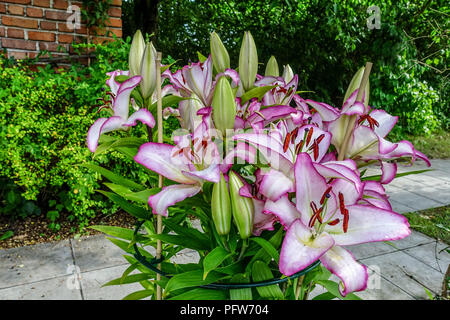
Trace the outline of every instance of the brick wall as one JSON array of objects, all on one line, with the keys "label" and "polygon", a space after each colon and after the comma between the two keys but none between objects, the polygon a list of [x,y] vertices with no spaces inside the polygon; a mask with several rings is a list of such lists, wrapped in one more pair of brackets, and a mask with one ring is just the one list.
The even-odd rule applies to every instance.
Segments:
[{"label": "brick wall", "polygon": [[[68,13],[67,9],[69,5],[73,5],[82,6],[82,2],[78,1],[64,0],[0,0],[0,48],[6,48],[9,57],[13,56],[17,59],[32,58],[36,56],[39,51],[48,50],[53,56],[62,55],[57,52],[58,45],[63,46],[67,51],[71,52],[70,44],[74,42],[86,42],[88,35],[90,42],[96,42],[109,41],[113,38],[105,36],[105,31],[102,32],[97,29],[97,37],[92,36],[95,30],[88,30],[82,20],[79,28],[72,30],[67,26],[66,21],[73,13]],[[110,17],[110,23],[107,29],[120,38],[122,34],[121,10],[122,0],[113,0],[112,5],[108,13]]]}]

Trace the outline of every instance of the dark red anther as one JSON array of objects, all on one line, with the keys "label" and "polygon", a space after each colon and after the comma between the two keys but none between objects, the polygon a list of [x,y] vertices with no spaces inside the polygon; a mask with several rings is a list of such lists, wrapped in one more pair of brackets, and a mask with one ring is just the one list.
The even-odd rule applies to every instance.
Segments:
[{"label": "dark red anther", "polygon": [[181,71],[181,75],[182,77],[183,83],[186,83],[186,81],[183,73]]},{"label": "dark red anther", "polygon": [[290,141],[291,133],[287,133],[286,137],[285,138],[283,148],[283,152],[286,152],[289,146]]},{"label": "dark red anther", "polygon": [[298,155],[302,150],[302,149],[304,142],[302,139],[297,145],[295,149],[295,153]]},{"label": "dark red anther", "polygon": [[322,134],[315,140],[317,144],[321,144],[320,143],[323,139],[325,135],[323,134]]},{"label": "dark red anther", "polygon": [[343,229],[344,233],[346,233],[348,229],[349,213],[347,209],[345,209],[345,211],[343,221]]},{"label": "dark red anther", "polygon": [[344,202],[344,197],[342,193],[340,192],[339,191],[338,198],[339,198],[339,202],[340,210],[341,214],[345,215],[345,210],[346,210]]},{"label": "dark red anther", "polygon": [[298,133],[298,127],[294,129],[291,133],[291,143],[294,143]]},{"label": "dark red anther", "polygon": [[317,161],[319,155],[319,151],[318,144],[317,145],[316,140],[313,145],[313,150],[314,160]]},{"label": "dark red anther", "polygon": [[338,218],[334,220],[328,223],[328,224],[332,226],[337,225],[340,221],[340,219]]},{"label": "dark red anther", "polygon": [[284,88],[280,87],[279,86],[278,92],[281,92],[287,94],[288,91]]},{"label": "dark red anther", "polygon": [[310,206],[313,212],[313,215],[310,220],[311,227],[314,225],[316,218],[322,225],[323,221],[321,216],[322,210],[323,212],[323,207],[322,207],[318,209],[314,202],[310,202]]},{"label": "dark red anther", "polygon": [[308,132],[306,139],[306,145],[308,146],[311,140],[313,132],[313,127],[311,127]]},{"label": "dark red anther", "polygon": [[320,204],[323,204],[324,201],[327,196],[332,189],[331,185],[330,188],[329,186],[323,194],[320,201]]},{"label": "dark red anther", "polygon": [[206,140],[202,140],[202,146],[205,150],[206,149],[208,145],[208,141]]}]

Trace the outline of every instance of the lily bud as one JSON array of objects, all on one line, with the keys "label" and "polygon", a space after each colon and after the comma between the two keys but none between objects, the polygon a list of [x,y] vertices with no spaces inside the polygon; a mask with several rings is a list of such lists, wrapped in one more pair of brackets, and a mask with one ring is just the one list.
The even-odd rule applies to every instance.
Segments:
[{"label": "lily bud", "polygon": [[289,64],[287,64],[284,68],[283,74],[282,76],[286,84],[287,83],[288,83],[293,79],[294,75],[293,71]]},{"label": "lily bud", "polygon": [[225,76],[221,76],[217,82],[214,92],[212,103],[212,117],[216,128],[221,131],[222,134],[225,134],[227,129],[232,129],[234,126],[236,114],[236,109],[235,96],[232,89],[230,84]]},{"label": "lily bud", "polygon": [[145,47],[145,43],[144,39],[140,30],[137,30],[133,37],[133,38],[130,49],[128,63],[129,61],[129,65],[130,77],[132,76],[139,75],[140,73],[141,66],[141,62]]},{"label": "lily bud", "polygon": [[225,235],[229,234],[231,226],[231,205],[229,193],[227,184],[221,172],[221,178],[219,182],[214,184],[212,192],[211,204],[212,216],[216,230],[219,235]]},{"label": "lily bud", "polygon": [[253,38],[250,32],[246,31],[243,39],[240,51],[239,64],[239,75],[245,91],[247,91],[253,87],[256,76],[258,69],[258,59],[256,46]]},{"label": "lily bud", "polygon": [[218,73],[223,73],[226,69],[230,68],[230,60],[229,55],[226,49],[217,33],[213,31],[210,38],[210,46],[211,54],[213,65],[217,72]]},{"label": "lily bud", "polygon": [[247,239],[252,234],[253,228],[254,209],[254,205],[252,199],[244,197],[239,194],[239,191],[244,185],[240,178],[232,171],[230,171],[229,176],[229,185],[233,219],[240,235],[241,239]]},{"label": "lily bud", "polygon": [[[345,102],[355,90],[359,89],[360,84],[364,73],[365,67],[361,67],[355,74],[352,79],[349,85],[345,94],[343,103],[346,103]],[[365,88],[364,91],[363,101],[364,99],[364,104],[367,108],[369,102],[370,86],[370,85],[368,80]]]},{"label": "lily bud", "polygon": [[274,56],[271,56],[266,66],[265,72],[265,76],[271,76],[278,77],[279,75],[279,69],[278,64]]},{"label": "lily bud", "polygon": [[140,84],[141,92],[145,100],[152,95],[156,87],[156,80],[157,76],[156,71],[156,57],[157,53],[155,48],[151,42],[145,46],[144,53],[142,57],[140,72],[142,79]]}]

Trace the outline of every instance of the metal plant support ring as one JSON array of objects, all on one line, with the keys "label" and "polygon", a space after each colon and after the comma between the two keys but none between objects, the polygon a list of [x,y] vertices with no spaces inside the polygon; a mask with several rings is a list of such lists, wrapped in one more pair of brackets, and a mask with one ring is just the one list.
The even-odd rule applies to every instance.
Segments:
[{"label": "metal plant support ring", "polygon": [[[289,280],[297,278],[307,273],[315,268],[320,264],[320,260],[318,260],[313,263],[304,269],[290,276],[281,278],[276,278],[269,280],[259,282],[247,283],[231,283],[225,284],[213,283],[205,285],[197,286],[203,288],[221,290],[234,289],[253,288],[272,285],[283,283]],[[137,259],[136,260],[146,267],[158,274],[167,278],[171,278],[173,276],[157,268],[156,265],[164,261],[164,258],[158,259],[155,258],[150,261],[140,253],[136,242],[133,246],[134,250],[133,256]],[[137,224],[133,234],[136,236],[138,231],[144,222],[143,220]]]}]

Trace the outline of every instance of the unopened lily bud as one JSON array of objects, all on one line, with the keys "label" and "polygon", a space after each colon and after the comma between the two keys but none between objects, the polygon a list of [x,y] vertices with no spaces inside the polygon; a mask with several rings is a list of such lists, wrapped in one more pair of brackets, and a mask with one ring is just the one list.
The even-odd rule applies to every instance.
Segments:
[{"label": "unopened lily bud", "polygon": [[210,46],[211,54],[213,65],[217,72],[218,73],[223,73],[226,69],[230,68],[230,60],[229,55],[226,49],[217,33],[213,31],[210,38]]},{"label": "unopened lily bud", "polygon": [[286,84],[287,83],[288,83],[293,79],[294,75],[293,71],[289,64],[287,64],[284,68],[283,74],[282,76]]},{"label": "unopened lily bud", "polygon": [[141,74],[140,73],[142,57],[144,52],[145,47],[145,43],[144,39],[140,30],[137,30],[133,37],[133,38],[130,49],[128,63],[129,61],[129,66],[130,76],[133,76]]},{"label": "unopened lily bud", "polygon": [[219,182],[214,184],[212,192],[211,204],[212,216],[213,220],[216,230],[219,235],[225,235],[229,234],[231,226],[231,204],[230,197],[227,184],[221,172],[221,178]]},{"label": "unopened lily bud", "polygon": [[256,46],[253,38],[250,32],[246,31],[243,39],[240,51],[239,62],[239,75],[245,91],[247,91],[253,87],[256,76],[258,69],[258,59]]},{"label": "unopened lily bud", "polygon": [[265,72],[265,76],[271,76],[278,77],[279,75],[279,69],[278,64],[274,56],[271,56],[266,66]]},{"label": "unopened lily bud", "polygon": [[[359,89],[360,84],[364,73],[365,67],[361,67],[355,74],[352,79],[345,94],[343,103],[346,103],[345,102],[355,90]],[[364,90],[364,94],[363,98],[364,104],[367,108],[369,101],[370,87],[369,82],[368,80],[366,86]]]},{"label": "unopened lily bud", "polygon": [[242,239],[246,239],[251,236],[253,229],[254,205],[252,199],[244,197],[239,194],[239,191],[244,185],[240,178],[232,171],[230,171],[229,176],[229,185],[233,219],[235,224]]},{"label": "unopened lily bud", "polygon": [[215,127],[224,135],[227,129],[232,129],[234,126],[236,114],[236,109],[235,96],[228,80],[225,76],[221,76],[217,82],[214,92],[212,103],[212,116],[214,123]]},{"label": "unopened lily bud", "polygon": [[141,91],[145,100],[152,95],[156,87],[156,80],[157,76],[156,71],[156,57],[157,53],[155,48],[151,42],[146,45],[142,59],[141,63],[140,74],[142,78],[140,85]]}]

